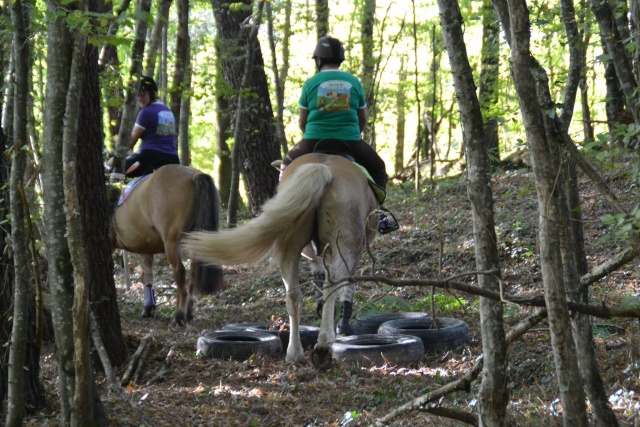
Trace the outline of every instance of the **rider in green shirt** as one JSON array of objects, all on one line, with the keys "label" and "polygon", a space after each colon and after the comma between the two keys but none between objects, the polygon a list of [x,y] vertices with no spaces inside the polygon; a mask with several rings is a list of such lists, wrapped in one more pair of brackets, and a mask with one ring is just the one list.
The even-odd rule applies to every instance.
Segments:
[{"label": "rider in green shirt", "polygon": [[[365,93],[361,83],[357,77],[339,68],[345,57],[345,51],[341,41],[331,37],[323,37],[318,40],[313,56],[319,71],[304,83],[299,103],[300,109],[299,126],[304,133],[303,139],[287,153],[282,163],[282,170],[296,158],[304,154],[311,153],[318,142],[327,139],[339,139],[347,144],[356,160],[360,164],[367,170],[377,185],[385,191],[388,179],[385,163],[374,149],[362,139],[361,134],[365,129],[367,118]],[[392,215],[384,213],[380,217],[379,232],[384,233],[396,230],[399,226]],[[387,213],[386,209],[380,208]]]}]

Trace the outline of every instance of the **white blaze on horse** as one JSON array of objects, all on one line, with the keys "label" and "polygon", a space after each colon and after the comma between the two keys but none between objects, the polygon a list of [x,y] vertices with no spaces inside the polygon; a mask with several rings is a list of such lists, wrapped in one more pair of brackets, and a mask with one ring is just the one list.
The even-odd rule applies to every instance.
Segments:
[{"label": "white blaze on horse", "polygon": [[210,294],[223,289],[223,273],[220,267],[193,261],[191,265],[191,272],[188,282],[180,251],[180,242],[185,232],[198,230],[217,231],[219,224],[219,203],[218,194],[212,179],[209,175],[189,167],[178,165],[166,165],[159,168],[133,188],[124,201],[115,211],[111,237],[112,249],[122,249],[142,255],[142,279],[145,286],[145,316],[150,316],[155,308],[152,286],[153,280],[152,262],[154,254],[165,253],[173,271],[173,275],[177,288],[177,299],[174,319],[176,323],[183,324],[192,319],[193,290],[203,294]]},{"label": "white blaze on horse", "polygon": [[[188,234],[182,245],[194,259],[213,264],[232,265],[258,262],[268,256],[280,270],[286,289],[287,307],[290,318],[290,339],[286,356],[287,362],[303,362],[304,354],[299,335],[300,316],[302,308],[302,294],[299,281],[299,265],[301,254],[311,259],[314,278],[324,278],[321,328],[314,354],[314,363],[321,368],[331,363],[331,346],[335,339],[334,316],[335,300],[339,294],[342,302],[348,302],[349,312],[341,321],[342,331],[347,331],[355,284],[336,283],[354,274],[367,243],[373,240],[377,232],[378,216],[371,214],[380,206],[364,174],[357,165],[340,156],[314,153],[299,157],[284,170],[277,194],[264,205],[261,215],[236,228],[218,233],[197,232]],[[325,263],[329,272],[323,271]]]}]

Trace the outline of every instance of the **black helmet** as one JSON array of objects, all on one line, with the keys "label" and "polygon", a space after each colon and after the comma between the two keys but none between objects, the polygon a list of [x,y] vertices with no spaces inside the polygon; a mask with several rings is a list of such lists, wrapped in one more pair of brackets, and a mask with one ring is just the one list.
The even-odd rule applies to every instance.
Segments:
[{"label": "black helmet", "polygon": [[140,92],[148,91],[151,95],[157,93],[158,89],[156,83],[153,78],[146,76],[142,76],[140,79]]},{"label": "black helmet", "polygon": [[315,49],[313,53],[313,58],[317,58],[325,61],[326,62],[340,64],[345,58],[345,50],[341,42],[337,39],[328,36],[324,37],[321,37],[318,41]]}]

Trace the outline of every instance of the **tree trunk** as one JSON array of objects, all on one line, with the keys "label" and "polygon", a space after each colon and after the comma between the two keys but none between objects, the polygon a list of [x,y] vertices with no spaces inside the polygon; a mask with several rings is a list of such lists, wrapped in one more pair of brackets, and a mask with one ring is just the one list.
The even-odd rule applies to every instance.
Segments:
[{"label": "tree trunk", "polygon": [[[186,77],[190,66],[190,41],[188,24],[189,20],[189,0],[177,0],[178,18],[178,31],[177,35],[175,61],[173,76],[173,81],[170,92],[170,107],[176,119],[180,118],[181,105],[183,94],[189,90],[189,81]],[[181,132],[178,119],[176,126],[176,133],[178,136]],[[183,132],[189,132],[187,127]]]},{"label": "tree trunk", "polygon": [[[135,36],[131,56],[131,64],[129,74],[129,84],[125,94],[124,106],[118,135],[118,139],[116,151],[116,163],[118,171],[123,171],[125,159],[130,139],[131,131],[135,123],[138,109],[136,98],[136,89],[138,86],[138,79],[141,75],[142,71],[142,62],[148,25],[146,19],[137,19],[135,27]],[[149,13],[151,4],[151,0],[138,0],[136,9],[138,12]]]},{"label": "tree trunk", "polygon": [[636,91],[638,87],[626,49],[622,42],[622,38],[615,23],[614,17],[607,1],[603,0],[590,0],[592,10],[598,22],[603,41],[606,46],[624,94],[627,108],[631,114],[635,123],[640,123],[640,113],[637,102],[638,98]]},{"label": "tree trunk", "polygon": [[328,0],[315,0],[316,22],[317,39],[329,35],[329,11]]},{"label": "tree trunk", "polygon": [[[6,246],[7,238],[11,232],[10,224],[6,224],[4,227],[0,227],[0,313],[10,313],[13,305],[13,285],[14,277],[13,260],[10,256]],[[4,402],[7,398],[9,347],[3,347],[0,347],[0,401]],[[0,156],[0,182],[6,183],[9,182],[10,170],[10,165],[6,156]],[[12,325],[8,322],[0,322],[0,342],[9,342]],[[5,202],[0,205],[0,218],[6,218],[9,214],[9,210],[10,206]],[[5,153],[6,147],[4,133],[1,125],[0,127],[0,150]],[[10,200],[9,188],[3,187],[0,191],[0,197],[4,200]]]},{"label": "tree trunk", "polygon": [[407,77],[407,73],[405,67],[405,58],[404,54],[401,58],[400,69],[398,75],[398,86],[396,98],[396,110],[397,114],[396,131],[396,142],[394,160],[394,170],[396,174],[404,168],[404,154],[405,132],[406,119],[405,114],[406,113],[405,109],[406,97],[404,85]]},{"label": "tree trunk", "polygon": [[[616,134],[616,125],[620,124],[625,115],[625,97],[619,80],[617,76],[615,67],[612,61],[606,61],[605,66],[606,96],[607,101],[605,107],[611,142],[621,147],[624,145],[622,136]],[[607,55],[609,55],[608,47],[604,41],[601,33],[603,52]]]},{"label": "tree trunk", "polygon": [[48,277],[52,301],[52,316],[56,345],[60,407],[60,423],[66,425],[70,423],[73,403],[75,376],[73,368],[74,364],[73,329],[72,313],[74,294],[71,263],[66,237],[66,219],[64,209],[64,201],[62,169],[62,141],[64,116],[66,108],[66,91],[68,86],[70,70],[70,57],[72,49],[72,39],[64,20],[64,7],[56,0],[47,0],[47,11],[53,15],[60,13],[55,21],[49,23],[47,42],[49,46],[56,46],[56,49],[49,49],[47,56],[47,82],[45,102],[47,106],[45,110],[43,126],[44,132],[43,158],[44,168],[44,214],[47,219],[45,226],[45,244],[49,266]]},{"label": "tree trunk", "polygon": [[587,426],[585,398],[576,357],[576,350],[571,331],[566,327],[570,322],[564,278],[564,272],[560,248],[563,229],[563,184],[560,156],[557,140],[553,140],[549,130],[553,128],[553,123],[549,124],[549,117],[543,114],[541,108],[551,108],[552,104],[545,72],[533,58],[529,49],[529,37],[530,31],[528,10],[523,0],[508,0],[508,16],[501,15],[502,22],[510,21],[510,39],[512,72],[527,135],[527,143],[532,161],[538,196],[540,257],[545,300],[547,309],[559,391],[563,409],[564,426]]},{"label": "tree trunk", "polygon": [[[374,97],[374,77],[375,61],[373,55],[374,44],[373,33],[375,22],[376,0],[363,0],[360,18],[361,28],[362,60],[362,66],[361,81],[365,92],[367,109],[369,118],[367,127],[371,130],[376,114],[376,107]],[[368,132],[365,128],[365,140],[369,141],[373,148],[376,148],[375,139],[375,135],[372,131]]]},{"label": "tree trunk", "polygon": [[281,43],[282,45],[282,68],[278,70],[276,44],[274,38],[274,32],[272,2],[268,2],[266,5],[268,24],[268,37],[272,61],[272,66],[276,91],[277,112],[276,123],[276,128],[277,136],[283,156],[287,153],[288,149],[284,123],[285,84],[288,76],[289,62],[289,50],[291,34],[291,0],[284,1],[284,19],[282,23],[282,30],[283,34]]},{"label": "tree trunk", "polygon": [[192,71],[190,66],[185,77],[185,90],[181,93],[182,99],[180,110],[179,120],[180,126],[183,131],[179,135],[178,140],[178,144],[180,156],[180,162],[182,165],[189,166],[191,165],[191,157],[189,131],[189,120],[191,116],[191,81]]},{"label": "tree trunk", "polygon": [[[113,260],[111,254],[109,235],[111,217],[109,212],[103,167],[102,143],[104,139],[102,123],[102,111],[100,107],[100,91],[97,59],[98,51],[90,44],[86,47],[87,69],[80,99],[80,116],[78,125],[77,164],[77,186],[84,236],[84,246],[89,264],[89,296],[92,310],[96,318],[103,341],[110,343],[106,348],[111,364],[118,366],[124,363],[127,355],[126,345],[122,335],[121,322],[113,273]],[[90,7],[94,8],[92,0]]]},{"label": "tree trunk", "polygon": [[155,73],[155,69],[162,40],[163,31],[167,24],[169,19],[168,17],[172,1],[173,0],[159,0],[158,5],[158,10],[155,18],[154,25],[150,33],[148,43],[148,47],[146,51],[145,63],[143,71],[144,75],[154,78]]},{"label": "tree trunk", "polygon": [[[227,91],[224,80],[221,61],[216,61],[217,68],[215,89],[216,91],[216,147],[215,154],[216,162],[217,180],[220,202],[222,207],[227,208],[230,196],[232,166],[231,165],[231,151],[227,142],[231,135],[231,111],[228,98],[226,94]],[[216,57],[221,58],[223,54],[220,46],[221,42],[218,37],[216,40]]]},{"label": "tree trunk", "polygon": [[25,149],[28,145],[27,119],[28,115],[27,111],[29,87],[29,66],[32,50],[28,38],[29,11],[32,5],[21,1],[16,1],[11,4],[11,18],[14,29],[12,45],[15,69],[13,91],[13,128],[10,152],[12,161],[9,184],[9,206],[11,217],[11,235],[14,273],[13,278],[13,317],[8,364],[8,385],[6,426],[18,426],[22,424],[26,404],[39,408],[41,402],[41,396],[38,388],[40,345],[35,338],[35,326],[34,293],[30,291],[31,285],[25,223],[28,215],[28,209],[23,182],[27,156]]},{"label": "tree trunk", "polygon": [[492,5],[490,0],[483,0],[483,7],[482,20],[483,30],[481,54],[481,64],[479,88],[479,100],[485,127],[485,131],[486,149],[489,154],[489,158],[492,165],[497,166],[500,162],[500,157],[498,127],[498,118],[500,113],[497,109],[498,105],[499,88],[498,84],[499,72],[499,55],[500,51],[499,34],[499,23],[497,14]]},{"label": "tree trunk", "polygon": [[[251,14],[251,0],[242,0],[242,6],[230,11],[227,2],[220,0],[211,0],[218,28],[222,52],[222,68],[224,77],[229,86],[243,96],[243,110],[250,113],[244,115],[241,124],[240,134],[240,138],[234,141],[238,154],[238,161],[248,195],[251,212],[255,215],[259,214],[261,207],[275,192],[278,181],[278,173],[271,165],[272,161],[281,158],[279,147],[277,141],[269,90],[264,69],[264,63],[259,44],[252,42],[254,59],[247,79],[248,87],[242,86],[246,62],[248,40],[247,31],[241,25]],[[237,118],[238,112],[236,103],[232,105],[232,117]]]},{"label": "tree trunk", "polygon": [[[481,271],[499,269],[499,256],[497,248],[491,186],[490,163],[489,154],[486,148],[480,104],[476,96],[472,70],[468,60],[462,28],[462,19],[457,0],[438,0],[440,16],[444,39],[451,66],[464,133],[464,137],[468,163],[467,170],[467,191],[472,206],[476,264],[477,269]],[[506,424],[506,408],[508,403],[507,380],[507,349],[504,332],[502,302],[480,297],[481,330],[483,349],[483,375],[479,398],[479,418],[481,426],[501,426]],[[498,277],[479,274],[478,281],[481,288],[496,292],[500,292],[500,281]]]}]

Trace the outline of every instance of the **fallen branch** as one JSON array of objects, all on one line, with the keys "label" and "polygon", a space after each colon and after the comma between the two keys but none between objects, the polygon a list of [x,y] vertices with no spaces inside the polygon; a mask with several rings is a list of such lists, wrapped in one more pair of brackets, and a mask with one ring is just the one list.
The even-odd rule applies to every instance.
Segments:
[{"label": "fallen branch", "polygon": [[[133,380],[135,384],[139,384],[139,380],[143,374],[144,361],[145,362],[149,354],[151,347],[151,345],[146,345],[143,351],[137,364],[137,366],[135,372],[133,376]],[[150,340],[149,343],[151,342]]]},{"label": "fallen branch", "polygon": [[113,371],[108,355],[101,338],[99,329],[93,313],[94,312],[90,311],[90,329],[94,345],[97,351],[103,367],[109,389],[119,396],[123,401],[127,402],[138,417],[145,426],[151,427],[155,426],[144,415],[141,410],[131,399],[129,394],[120,386],[117,378]]},{"label": "fallen branch", "polygon": [[[422,396],[414,399],[395,409],[384,417],[376,421],[372,426],[381,427],[398,416],[406,412],[413,410],[427,410],[424,406],[456,391],[468,391],[472,382],[478,377],[483,367],[483,359],[481,355],[468,372],[458,379]],[[520,322],[515,326],[506,334],[505,339],[506,345],[509,346],[523,335],[534,326],[547,316],[546,309],[542,309]]]},{"label": "fallen branch", "polygon": [[146,347],[150,345],[151,340],[153,336],[152,332],[150,332],[142,339],[136,351],[133,355],[129,364],[123,375],[121,382],[122,386],[128,384],[131,379],[135,369],[138,365],[138,363],[142,356],[145,352]]},{"label": "fallen branch", "polygon": [[164,379],[167,372],[168,372],[171,365],[171,360],[175,352],[175,348],[171,347],[167,355],[164,360],[162,365],[158,373],[146,383],[147,388],[148,387]]}]

